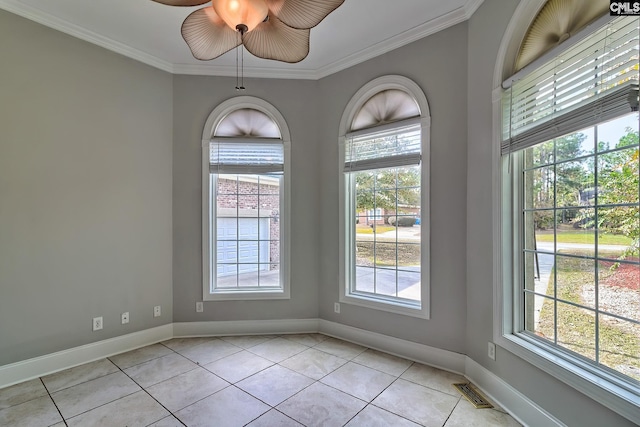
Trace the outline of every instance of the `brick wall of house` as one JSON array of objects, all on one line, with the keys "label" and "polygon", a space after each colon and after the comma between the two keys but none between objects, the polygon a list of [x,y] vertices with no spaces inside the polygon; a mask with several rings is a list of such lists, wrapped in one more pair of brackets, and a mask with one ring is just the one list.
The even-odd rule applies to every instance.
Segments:
[{"label": "brick wall of house", "polygon": [[[225,209],[225,208],[238,209],[238,213],[239,217],[250,217],[255,218],[259,216],[262,218],[269,218],[270,236],[270,262],[276,263],[280,263],[279,239],[280,237],[279,186],[270,184],[260,184],[253,182],[239,181],[219,178],[218,181],[218,194],[217,198],[218,208]],[[269,270],[274,270],[278,268],[278,264],[272,264]]]}]

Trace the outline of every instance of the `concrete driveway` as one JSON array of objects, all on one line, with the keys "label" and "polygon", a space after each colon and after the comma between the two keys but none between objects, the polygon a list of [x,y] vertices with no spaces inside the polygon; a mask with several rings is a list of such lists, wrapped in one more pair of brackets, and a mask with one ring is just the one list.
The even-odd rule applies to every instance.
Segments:
[{"label": "concrete driveway", "polygon": [[420,301],[420,267],[403,267],[397,270],[389,268],[357,266],[356,269],[356,291],[373,293],[383,295],[394,296]]}]

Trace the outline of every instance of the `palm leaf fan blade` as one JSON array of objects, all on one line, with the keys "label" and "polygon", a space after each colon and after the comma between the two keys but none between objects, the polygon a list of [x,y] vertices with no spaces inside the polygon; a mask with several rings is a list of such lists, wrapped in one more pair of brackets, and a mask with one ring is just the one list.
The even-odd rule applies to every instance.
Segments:
[{"label": "palm leaf fan blade", "polygon": [[314,27],[320,23],[323,19],[342,4],[345,0],[266,0],[269,10],[288,26],[297,29],[309,29]]},{"label": "palm leaf fan blade", "polygon": [[205,4],[212,0],[151,0],[161,4],[172,6],[188,7],[193,6],[197,6]]},{"label": "palm leaf fan blade", "polygon": [[240,44],[236,32],[228,27],[215,12],[211,6],[197,10],[188,16],[183,23],[181,31],[183,37],[195,58],[201,60],[210,60],[216,58],[230,50],[236,47]]},{"label": "palm leaf fan blade", "polygon": [[286,25],[273,15],[270,15],[268,20],[260,24],[252,31],[245,34],[243,40],[244,45],[249,52],[257,57],[291,63],[301,62],[309,54],[309,42],[310,30],[292,28]]}]

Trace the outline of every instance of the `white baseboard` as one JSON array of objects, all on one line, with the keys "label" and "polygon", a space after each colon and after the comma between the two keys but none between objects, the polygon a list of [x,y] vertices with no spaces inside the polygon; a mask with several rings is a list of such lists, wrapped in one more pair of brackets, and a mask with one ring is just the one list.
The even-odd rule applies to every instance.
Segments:
[{"label": "white baseboard", "polygon": [[173,323],[157,327],[73,348],[7,365],[0,366],[0,388],[8,386],[96,360],[120,353],[128,351],[172,338],[173,334]]},{"label": "white baseboard", "polygon": [[520,423],[526,426],[553,426],[566,427],[566,425],[540,407],[503,380],[470,358],[466,357],[465,377],[467,378],[485,394],[493,402],[509,412],[510,415]]},{"label": "white baseboard", "polygon": [[276,334],[309,333],[318,332],[318,318],[313,319],[293,319],[271,320],[226,321],[186,322],[174,323],[174,337],[214,336],[237,335],[259,335]]},{"label": "white baseboard", "polygon": [[404,340],[389,336],[341,324],[320,319],[319,322],[319,332],[348,341],[421,363],[459,374],[464,374],[466,356],[462,354],[440,349],[422,344]]},{"label": "white baseboard", "polygon": [[526,426],[566,426],[493,373],[465,355],[345,325],[316,318],[317,319],[289,319],[279,320],[187,322],[174,323],[89,344],[7,365],[0,366],[0,388],[8,386],[113,355],[176,337],[242,335],[304,333],[318,332],[421,363],[464,375],[496,404],[506,409],[517,421]]}]

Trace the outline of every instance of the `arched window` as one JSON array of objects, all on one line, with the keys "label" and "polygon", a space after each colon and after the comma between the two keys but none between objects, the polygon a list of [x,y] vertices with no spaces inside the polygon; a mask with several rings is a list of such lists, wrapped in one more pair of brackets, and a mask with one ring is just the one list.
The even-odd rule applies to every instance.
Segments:
[{"label": "arched window", "polygon": [[203,285],[205,300],[289,298],[288,271],[288,171],[289,133],[285,120],[274,107],[262,100],[251,97],[237,97],[224,102],[211,113],[204,128],[203,137]]},{"label": "arched window", "polygon": [[400,76],[386,76],[370,82],[354,95],[342,116],[340,141],[341,211],[341,301],[387,311],[428,318],[429,248],[428,170],[429,160],[429,131],[430,119],[427,101],[421,89],[410,80]]},{"label": "arched window", "polygon": [[551,0],[539,3],[536,11],[531,10],[533,2],[519,6],[503,42],[495,76],[500,76],[502,101],[494,110],[501,121],[500,166],[501,210],[496,212],[502,223],[496,238],[501,269],[494,274],[503,279],[496,287],[502,309],[497,311],[495,340],[504,347],[624,415],[638,414],[640,370],[640,310],[628,308],[640,304],[638,247],[640,229],[638,81],[639,21],[638,16],[612,17],[607,1],[577,2]]}]

